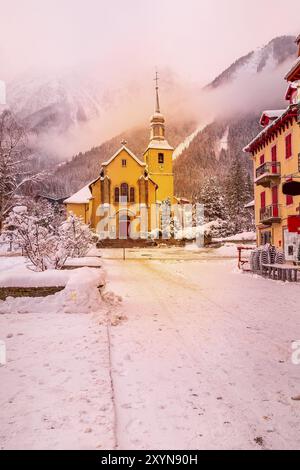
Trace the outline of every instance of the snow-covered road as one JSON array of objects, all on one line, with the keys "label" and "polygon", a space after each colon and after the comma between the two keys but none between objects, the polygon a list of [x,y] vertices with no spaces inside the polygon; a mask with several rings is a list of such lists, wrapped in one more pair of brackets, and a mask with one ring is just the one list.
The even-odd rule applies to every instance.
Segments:
[{"label": "snow-covered road", "polygon": [[234,260],[182,261],[118,260],[106,260],[109,277],[109,288],[123,296],[123,307],[128,320],[112,330],[112,361],[117,413],[117,435],[119,449],[215,449],[300,448],[300,402],[291,399],[300,395],[300,366],[292,365],[292,341],[300,339],[299,285],[285,284],[237,273]]}]

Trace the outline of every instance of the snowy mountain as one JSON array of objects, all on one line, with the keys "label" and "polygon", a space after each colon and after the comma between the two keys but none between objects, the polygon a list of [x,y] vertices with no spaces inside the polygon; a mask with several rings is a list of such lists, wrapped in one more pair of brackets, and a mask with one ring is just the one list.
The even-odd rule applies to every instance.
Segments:
[{"label": "snowy mountain", "polygon": [[99,83],[83,76],[72,73],[60,76],[48,76],[43,75],[34,77],[30,76],[22,77],[8,84],[7,96],[10,107],[18,116],[22,118],[30,129],[38,133],[49,128],[55,128],[62,133],[72,125],[79,125],[92,119],[100,115],[102,111],[108,106],[108,100]]},{"label": "snowy mountain", "polygon": [[266,45],[241,57],[232,64],[211,82],[206,88],[210,89],[219,87],[239,78],[242,74],[247,73],[253,75],[259,74],[261,72],[271,71],[275,69],[286,61],[294,61],[296,56],[296,51],[295,36],[282,36],[273,39]]}]

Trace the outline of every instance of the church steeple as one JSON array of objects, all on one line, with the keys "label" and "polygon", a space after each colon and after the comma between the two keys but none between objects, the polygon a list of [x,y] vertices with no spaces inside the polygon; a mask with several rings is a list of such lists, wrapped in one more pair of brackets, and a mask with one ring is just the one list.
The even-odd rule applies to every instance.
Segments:
[{"label": "church steeple", "polygon": [[156,81],[156,107],[155,111],[156,113],[160,113],[159,95],[158,91],[159,91],[158,83],[159,77],[158,78],[158,73],[156,70],[156,76],[154,80]]},{"label": "church steeple", "polygon": [[155,141],[160,141],[165,140],[165,121],[164,117],[161,113],[160,111],[159,92],[158,79],[159,81],[158,72],[156,72],[156,75],[154,80],[156,83],[156,88],[155,86],[156,94],[156,99],[155,112],[151,118],[151,128],[150,141],[157,140]]}]

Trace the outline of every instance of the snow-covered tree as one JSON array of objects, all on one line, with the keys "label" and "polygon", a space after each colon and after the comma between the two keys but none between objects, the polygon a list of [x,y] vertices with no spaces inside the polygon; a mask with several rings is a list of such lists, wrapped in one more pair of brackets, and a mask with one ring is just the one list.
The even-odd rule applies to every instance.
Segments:
[{"label": "snow-covered tree", "polygon": [[88,225],[84,224],[81,217],[77,217],[75,214],[70,214],[67,220],[66,220],[59,226],[58,234],[60,241],[62,247],[63,245],[68,252],[70,257],[80,257],[84,256],[87,252],[93,241],[94,236],[90,229]]},{"label": "snow-covered tree", "polygon": [[250,210],[245,209],[245,205],[253,198],[253,187],[250,178],[240,160],[238,158],[233,161],[226,179],[225,188],[225,201],[228,215],[232,229],[232,233],[240,233],[240,232],[253,230],[253,215]]},{"label": "snow-covered tree", "polygon": [[5,222],[5,226],[6,232],[12,234],[14,238],[14,242],[22,248],[23,254],[29,261],[32,268],[38,271],[44,271],[48,269],[62,269],[68,257],[75,257],[84,256],[89,248],[93,239],[93,235],[88,226],[82,222],[80,218],[72,215],[67,219],[57,225],[53,224],[53,219],[47,217],[46,213],[36,214],[28,213],[27,208],[20,208],[16,207],[10,213]]},{"label": "snow-covered tree", "polygon": [[30,155],[26,146],[26,134],[23,127],[17,121],[10,111],[6,110],[0,116],[0,233],[2,228],[4,220],[16,203],[16,197],[26,185],[32,185],[36,182],[41,181],[43,175],[33,175],[29,170]]},{"label": "snow-covered tree", "polygon": [[20,246],[24,255],[30,262],[33,268],[38,271],[44,271],[51,267],[55,267],[53,261],[53,254],[57,252],[58,244],[58,240],[54,233],[45,226],[41,218],[28,214],[26,206],[21,208],[16,207],[11,212],[7,218],[5,223],[5,227],[8,233],[12,233],[16,244]]},{"label": "snow-covered tree", "polygon": [[206,222],[214,221],[219,219],[224,220],[226,219],[226,210],[224,201],[224,197],[222,193],[222,188],[220,187],[220,183],[217,177],[211,176],[205,179],[201,189],[200,196],[200,200],[204,207],[204,216]]}]

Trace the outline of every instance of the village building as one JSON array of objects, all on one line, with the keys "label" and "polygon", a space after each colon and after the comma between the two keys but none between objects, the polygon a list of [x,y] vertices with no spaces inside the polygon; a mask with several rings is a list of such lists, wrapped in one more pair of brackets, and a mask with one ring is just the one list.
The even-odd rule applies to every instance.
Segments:
[{"label": "village building", "polygon": [[263,129],[243,150],[252,154],[254,170],[255,219],[258,245],[263,245],[267,243],[271,243],[285,252],[286,260],[295,261],[299,255],[300,235],[300,196],[293,196],[289,194],[284,194],[283,187],[286,182],[291,180],[300,181],[300,35],[296,41],[299,48],[298,59],[285,78],[288,82],[288,86],[285,97],[289,104],[285,109],[263,111],[260,122]]},{"label": "village building", "polygon": [[156,75],[156,99],[155,112],[151,118],[150,140],[141,161],[127,146],[127,142],[123,141],[121,147],[105,162],[101,166],[98,177],[76,193],[64,201],[68,214],[72,213],[80,217],[104,238],[130,238],[147,237],[147,233],[161,228],[162,217],[161,212],[162,203],[172,204],[185,204],[189,201],[174,197],[173,156],[173,148],[165,138],[165,119],[160,110],[158,79]]}]

